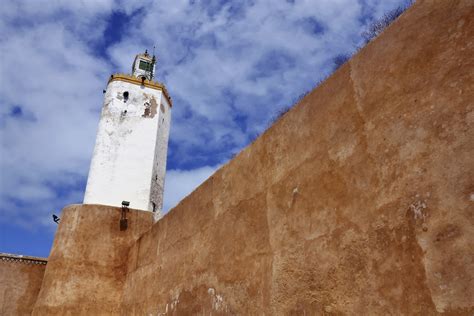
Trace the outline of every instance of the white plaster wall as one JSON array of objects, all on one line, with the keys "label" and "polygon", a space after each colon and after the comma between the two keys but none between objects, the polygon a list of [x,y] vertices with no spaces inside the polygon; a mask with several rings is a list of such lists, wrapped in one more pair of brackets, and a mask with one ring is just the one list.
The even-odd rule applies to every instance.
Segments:
[{"label": "white plaster wall", "polygon": [[162,97],[162,108],[160,105],[160,114],[155,153],[154,162],[154,172],[151,183],[150,204],[150,209],[153,209],[153,202],[156,208],[155,220],[158,220],[161,216],[161,212],[163,204],[163,199],[164,183],[166,171],[166,166],[168,143],[171,120],[171,108],[166,98]]},{"label": "white plaster wall", "polygon": [[[115,206],[120,206],[123,200],[130,201],[130,207],[143,210],[152,210],[150,200],[152,184],[155,175],[161,179],[157,182],[163,184],[164,174],[161,169],[166,167],[166,155],[156,153],[157,143],[163,144],[164,140],[158,141],[165,137],[167,146],[169,131],[169,110],[163,115],[160,110],[160,104],[162,100],[162,91],[122,81],[111,81],[108,86],[105,94],[103,107],[85,193],[84,204],[101,204]],[[126,103],[123,97],[123,91],[129,91],[129,97]],[[167,124],[160,130],[160,122],[164,117]],[[150,114],[145,116],[145,110],[148,105],[150,109]],[[154,195],[163,195],[162,188],[160,192],[154,192]],[[160,166],[160,172],[155,171]]]}]

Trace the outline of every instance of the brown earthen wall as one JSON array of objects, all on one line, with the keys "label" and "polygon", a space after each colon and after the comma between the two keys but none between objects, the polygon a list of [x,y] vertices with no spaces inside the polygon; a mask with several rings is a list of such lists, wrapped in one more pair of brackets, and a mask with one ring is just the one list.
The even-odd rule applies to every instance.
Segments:
[{"label": "brown earthen wall", "polygon": [[419,1],[377,39],[371,43],[318,88],[311,93],[253,144],[220,170],[143,235],[129,252],[127,276],[122,301],[122,315],[213,315],[226,314],[255,315],[437,315],[471,315],[474,311],[474,171],[473,52],[474,14],[472,1],[432,1]]},{"label": "brown earthen wall", "polygon": [[44,262],[33,260],[23,260],[19,259],[2,257],[0,260],[0,315],[31,315],[33,308],[41,286],[46,265]]},{"label": "brown earthen wall", "polygon": [[129,229],[120,232],[119,223],[121,215],[121,208],[98,205],[70,205],[63,210],[44,277],[43,283],[33,311],[33,315],[115,315],[119,313],[123,284],[125,280],[126,272],[127,253],[130,246],[136,239],[151,227],[153,221],[151,212],[131,210],[127,215]]}]

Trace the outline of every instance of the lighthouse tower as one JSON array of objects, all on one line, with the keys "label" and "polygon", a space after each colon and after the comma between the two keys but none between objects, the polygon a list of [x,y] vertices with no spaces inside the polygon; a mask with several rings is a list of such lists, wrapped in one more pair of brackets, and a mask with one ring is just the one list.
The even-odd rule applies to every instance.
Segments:
[{"label": "lighthouse tower", "polygon": [[132,75],[122,74],[115,74],[110,76],[105,94],[99,125],[84,198],[84,204],[100,204],[114,206],[121,206],[122,201],[129,201],[131,208],[151,211],[155,213],[155,218],[159,219],[163,201],[163,192],[171,114],[172,103],[164,85],[153,81],[155,70],[155,56],[151,56],[146,52],[136,56],[132,66]]}]

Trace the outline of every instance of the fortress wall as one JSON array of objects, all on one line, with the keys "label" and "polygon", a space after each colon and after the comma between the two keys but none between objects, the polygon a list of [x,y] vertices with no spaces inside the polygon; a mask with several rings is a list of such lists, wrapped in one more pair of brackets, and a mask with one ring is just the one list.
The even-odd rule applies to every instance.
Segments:
[{"label": "fortress wall", "polygon": [[446,1],[420,0],[384,32],[319,87],[313,91],[255,142],[217,172],[142,236],[130,249],[122,306],[122,315],[184,315],[188,314],[297,315],[345,314],[354,315],[422,314],[471,315],[474,310],[474,171],[473,52],[474,12],[472,1]]},{"label": "fortress wall", "polygon": [[43,277],[46,266],[46,260],[42,258],[25,257],[21,256],[15,256],[4,254],[0,254],[0,315],[30,315],[41,287]]},{"label": "fortress wall", "polygon": [[121,215],[121,208],[98,205],[72,205],[63,209],[44,277],[41,289],[33,311],[33,315],[115,315],[119,312],[121,295],[126,273],[127,252],[130,246],[138,237],[151,227],[153,220],[152,212],[132,210],[127,214],[129,228],[125,231],[120,231],[119,222]]}]

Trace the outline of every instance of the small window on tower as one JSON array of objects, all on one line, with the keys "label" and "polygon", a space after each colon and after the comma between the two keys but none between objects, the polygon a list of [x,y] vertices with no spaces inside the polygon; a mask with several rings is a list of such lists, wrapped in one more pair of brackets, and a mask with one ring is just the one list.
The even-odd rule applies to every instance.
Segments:
[{"label": "small window on tower", "polygon": [[151,63],[147,62],[143,60],[140,60],[139,66],[139,70],[140,69],[147,71],[151,71]]}]

